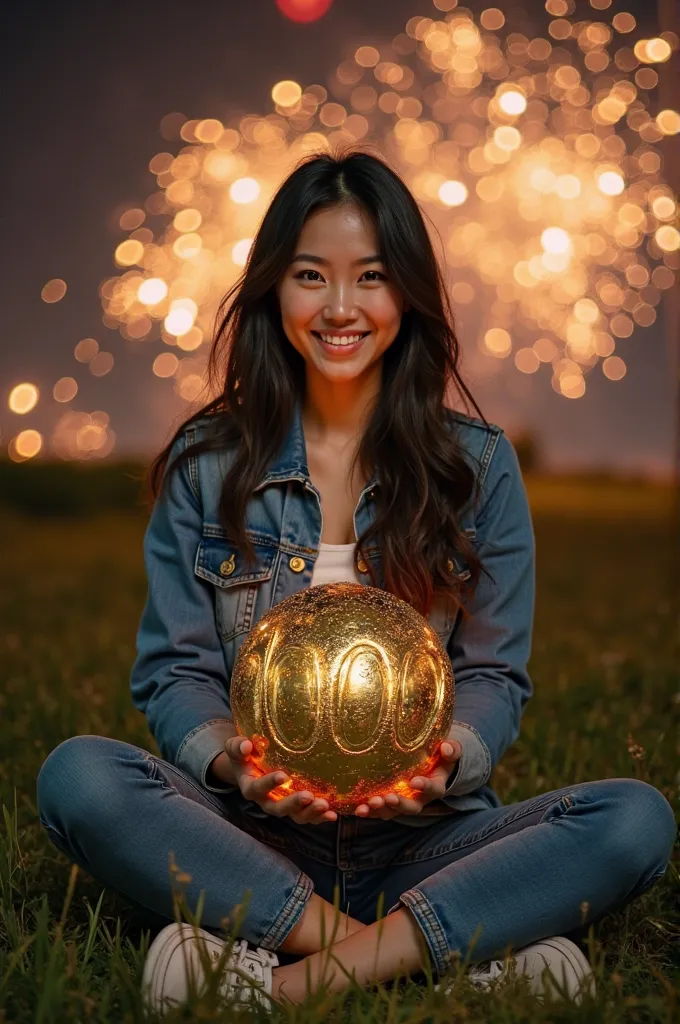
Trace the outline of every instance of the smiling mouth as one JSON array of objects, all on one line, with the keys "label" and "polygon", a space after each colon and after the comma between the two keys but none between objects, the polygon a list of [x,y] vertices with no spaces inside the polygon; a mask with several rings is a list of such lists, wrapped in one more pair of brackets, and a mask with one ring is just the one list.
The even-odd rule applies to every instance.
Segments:
[{"label": "smiling mouth", "polygon": [[344,349],[347,348],[352,348],[359,344],[363,339],[371,333],[371,331],[357,332],[358,340],[349,342],[345,339],[338,338],[335,342],[326,342],[319,331],[312,330],[311,332],[321,343],[327,347]]}]

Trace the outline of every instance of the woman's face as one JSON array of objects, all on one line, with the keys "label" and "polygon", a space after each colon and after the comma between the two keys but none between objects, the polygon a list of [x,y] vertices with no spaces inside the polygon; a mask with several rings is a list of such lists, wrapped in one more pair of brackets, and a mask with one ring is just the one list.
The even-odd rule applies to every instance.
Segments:
[{"label": "woman's face", "polygon": [[388,278],[385,266],[380,257],[377,235],[369,217],[354,204],[325,209],[312,214],[304,224],[292,261],[277,286],[283,326],[288,339],[306,361],[308,371],[315,369],[326,378],[336,381],[349,380],[361,375],[381,358],[398,333],[402,314],[409,306]]}]

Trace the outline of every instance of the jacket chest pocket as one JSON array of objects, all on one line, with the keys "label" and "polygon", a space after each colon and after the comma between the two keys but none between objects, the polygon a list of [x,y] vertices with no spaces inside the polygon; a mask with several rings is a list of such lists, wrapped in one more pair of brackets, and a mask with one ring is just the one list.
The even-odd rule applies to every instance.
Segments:
[{"label": "jacket chest pocket", "polygon": [[[428,622],[439,636],[443,643],[447,643],[455,624],[458,614],[458,606],[452,601],[447,600],[442,597],[438,597],[428,617]],[[452,552],[450,556],[453,575],[461,582],[470,578],[471,573],[468,560],[460,552]],[[472,526],[463,530],[469,540],[474,544],[476,536],[476,528]]]},{"label": "jacket chest pocket", "polygon": [[245,558],[238,549],[222,536],[203,536],[198,547],[194,566],[196,575],[213,584],[215,593],[215,618],[217,630],[222,642],[228,642],[238,635],[249,631],[266,610],[262,585],[272,578],[278,548],[253,541],[257,561],[248,567]]}]

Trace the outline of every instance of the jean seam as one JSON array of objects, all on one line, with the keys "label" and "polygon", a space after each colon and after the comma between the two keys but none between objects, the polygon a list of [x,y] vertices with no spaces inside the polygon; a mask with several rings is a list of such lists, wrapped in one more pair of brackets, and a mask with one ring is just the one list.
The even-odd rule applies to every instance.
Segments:
[{"label": "jean seam", "polygon": [[[567,794],[555,800],[554,795],[544,807],[535,804],[513,814],[500,818],[492,824],[472,834],[468,834],[460,841],[455,840],[447,844],[443,844],[412,857],[396,858],[390,862],[396,865],[418,863],[424,860],[433,859],[451,852],[457,849],[464,849],[490,836],[510,824],[539,810],[546,812],[559,803],[567,799]],[[545,794],[547,799],[550,795]],[[573,803],[573,798],[569,798]]]},{"label": "jean seam", "polygon": [[[197,783],[189,776],[176,766],[169,762],[163,761],[163,765],[181,774],[183,782],[189,783],[194,790],[203,797],[207,797],[218,815],[222,818],[224,810],[223,806],[214,800],[213,794],[206,790]],[[172,788],[158,771],[158,758],[151,754],[144,754],[144,760],[151,765],[151,779],[160,783],[163,788],[170,791],[178,792]]]},{"label": "jean seam", "polygon": [[668,863],[661,868],[649,879],[645,885],[633,890],[633,895],[629,895],[628,899],[636,899],[650,890],[654,885],[660,881],[667,871],[668,867]]},{"label": "jean seam", "polygon": [[[560,812],[550,819],[550,821],[555,820],[555,817],[561,817],[569,811],[574,805],[575,801],[573,795],[569,794],[566,794],[558,800],[554,806]],[[545,810],[538,824],[544,823],[546,820],[546,815],[554,808],[550,806],[545,809]],[[583,801],[589,803],[592,802],[587,799]]]},{"label": "jean seam", "polygon": [[40,815],[39,819],[41,826],[50,832],[53,832],[65,845],[69,845],[67,839],[53,826],[45,820]]},{"label": "jean seam", "polygon": [[275,949],[279,947],[298,920],[313,892],[314,887],[311,879],[302,870],[298,877],[294,888],[283,909],[258,945],[265,949]]},{"label": "jean seam", "polygon": [[425,938],[436,970],[438,974],[443,974],[450,965],[450,952],[445,932],[432,905],[424,894],[416,887],[401,894],[400,899],[412,912]]}]

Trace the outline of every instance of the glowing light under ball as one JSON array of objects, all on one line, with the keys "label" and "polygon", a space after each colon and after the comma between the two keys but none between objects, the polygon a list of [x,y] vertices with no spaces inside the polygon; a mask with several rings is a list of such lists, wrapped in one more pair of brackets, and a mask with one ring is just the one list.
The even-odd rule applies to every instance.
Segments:
[{"label": "glowing light under ball", "polygon": [[230,689],[231,709],[239,732],[255,742],[254,762],[263,773],[282,769],[291,776],[279,794],[306,789],[326,798],[333,809],[347,813],[371,796],[391,792],[410,794],[409,778],[428,773],[437,761],[440,742],[445,738],[453,716],[455,693],[451,663],[435,631],[414,608],[385,590],[343,582],[310,587],[283,600],[265,615],[245,639],[235,660]]}]

